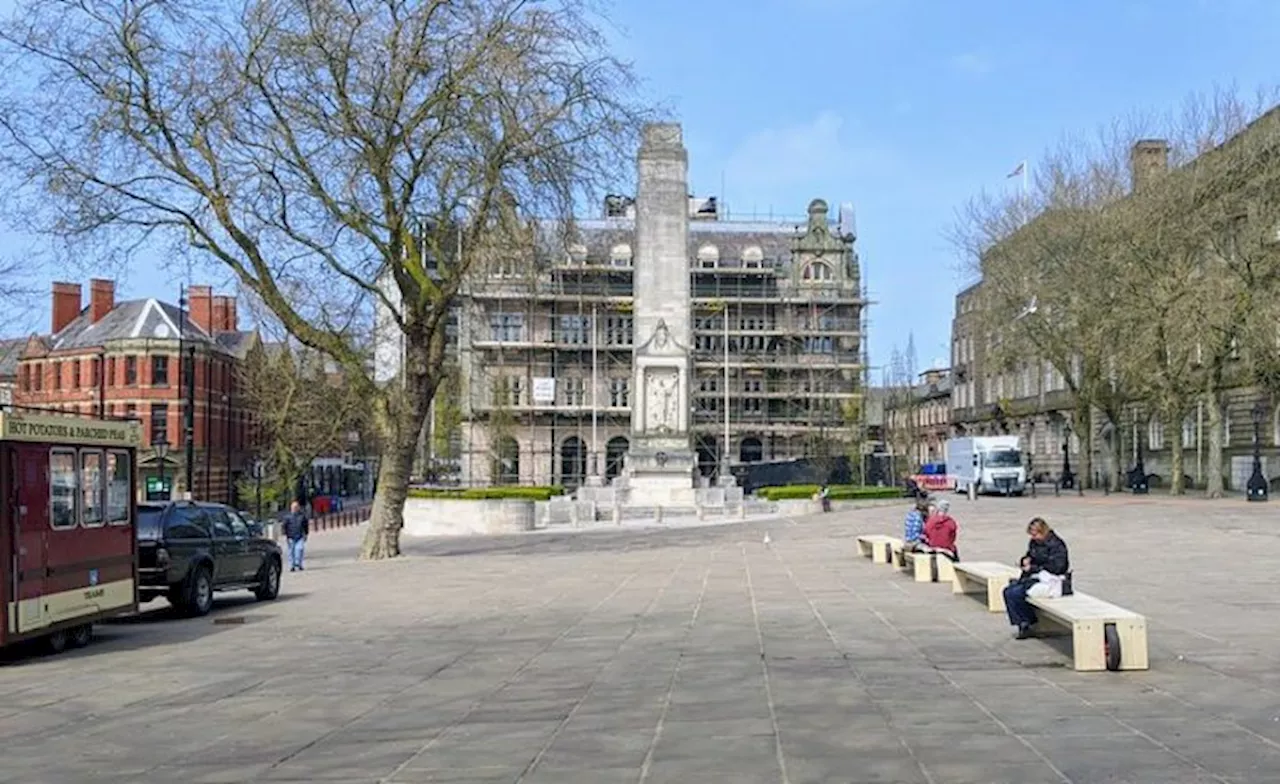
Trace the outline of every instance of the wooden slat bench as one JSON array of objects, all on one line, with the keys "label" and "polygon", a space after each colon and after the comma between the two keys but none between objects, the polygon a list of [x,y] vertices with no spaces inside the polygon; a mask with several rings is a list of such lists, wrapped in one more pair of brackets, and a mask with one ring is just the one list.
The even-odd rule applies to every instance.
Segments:
[{"label": "wooden slat bench", "polygon": [[953,593],[984,596],[988,610],[992,612],[1001,612],[1005,610],[1003,594],[1004,588],[1021,574],[1021,569],[997,562],[961,561],[952,564],[953,578]]},{"label": "wooden slat bench", "polygon": [[1028,597],[1029,603],[1036,608],[1039,618],[1037,630],[1042,626],[1057,627],[1072,634],[1073,666],[1076,671],[1125,670],[1149,670],[1146,619],[1141,615],[1092,596],[1076,592],[1071,595],[1059,598]]},{"label": "wooden slat bench", "polygon": [[902,544],[900,539],[894,537],[879,535],[863,535],[856,538],[859,554],[864,557],[870,557],[873,563],[889,564],[895,562],[895,548],[900,552]]}]

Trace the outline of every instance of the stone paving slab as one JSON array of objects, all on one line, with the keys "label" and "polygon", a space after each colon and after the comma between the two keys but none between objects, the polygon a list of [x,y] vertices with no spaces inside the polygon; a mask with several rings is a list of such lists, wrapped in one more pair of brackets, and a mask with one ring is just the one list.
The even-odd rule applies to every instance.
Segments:
[{"label": "stone paving slab", "polygon": [[[1025,546],[1024,524],[1036,513],[1045,516],[1070,544],[1078,588],[1145,614],[1150,623],[1151,672],[1082,674],[1069,670],[1065,642],[1014,641],[1005,620],[943,586],[920,584],[856,556],[855,535],[898,532],[905,506],[844,510],[812,517],[717,526],[552,532],[484,539],[406,540],[406,558],[378,565],[352,561],[360,531],[334,531],[312,537],[307,572],[287,575],[280,601],[256,604],[248,594],[221,596],[213,618],[177,619],[158,600],[136,619],[104,625],[93,647],[59,656],[11,655],[0,666],[0,782],[38,782],[364,782],[747,782],[1031,783],[1040,782],[1273,782],[1280,779],[1280,604],[1275,514],[1266,504],[1116,497],[954,500],[965,558],[1014,562]],[[224,617],[243,617],[244,624],[217,625]]]}]

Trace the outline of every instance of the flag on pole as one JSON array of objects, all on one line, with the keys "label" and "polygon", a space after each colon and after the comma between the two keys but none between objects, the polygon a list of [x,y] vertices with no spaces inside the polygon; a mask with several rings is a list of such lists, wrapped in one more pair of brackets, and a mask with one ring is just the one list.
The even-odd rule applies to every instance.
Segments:
[{"label": "flag on pole", "polygon": [[1023,175],[1026,166],[1026,162],[1024,161],[1018,164],[1014,170],[1007,175],[1007,178],[1012,178],[1017,177]]}]

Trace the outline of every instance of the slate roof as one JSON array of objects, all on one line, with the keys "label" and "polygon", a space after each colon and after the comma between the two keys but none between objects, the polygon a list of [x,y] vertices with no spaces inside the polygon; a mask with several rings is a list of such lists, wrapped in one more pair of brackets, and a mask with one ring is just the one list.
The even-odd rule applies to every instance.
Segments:
[{"label": "slate roof", "polygon": [[10,339],[0,340],[0,379],[11,379],[16,378],[19,360],[23,351],[27,344],[29,338]]},{"label": "slate roof", "polygon": [[182,339],[189,342],[215,345],[232,354],[241,349],[247,350],[252,334],[243,332],[223,333],[213,337],[174,306],[152,298],[118,302],[112,310],[95,323],[91,321],[89,308],[85,308],[78,316],[59,332],[46,341],[51,351],[101,346],[109,341],[132,339],[177,339],[179,335],[179,322],[183,322]]},{"label": "slate roof", "polygon": [[[804,232],[803,224],[754,221],[707,221],[691,220],[688,224],[688,255],[692,260],[704,244],[716,245],[720,258],[730,266],[741,259],[745,250],[753,246],[758,247],[765,259],[773,260],[776,266],[785,266],[790,260],[793,244]],[[579,220],[577,226],[580,242],[586,246],[588,263],[609,264],[613,246],[626,243],[635,251],[635,220],[627,218]]]}]

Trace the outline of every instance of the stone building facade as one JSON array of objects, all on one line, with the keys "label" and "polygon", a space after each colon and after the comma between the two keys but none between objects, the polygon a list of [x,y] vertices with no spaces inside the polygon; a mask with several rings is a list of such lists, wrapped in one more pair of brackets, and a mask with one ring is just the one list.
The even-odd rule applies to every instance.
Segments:
[{"label": "stone building facade", "polygon": [[[235,297],[215,295],[209,286],[188,287],[189,311],[155,299],[116,300],[113,280],[92,280],[87,306],[79,284],[57,282],[52,287],[50,333],[27,338],[17,362],[14,405],[90,416],[138,419],[143,424],[143,446],[139,456],[139,497],[178,497],[189,491],[200,500],[227,501],[232,497],[234,483],[247,469],[251,414],[236,398],[236,367],[257,342],[257,332],[239,331]],[[193,382],[192,440],[194,452],[192,487],[186,486],[185,415],[188,396],[180,359],[185,353]],[[168,443],[167,454],[162,458],[156,444]]]},{"label": "stone building facade", "polygon": [[[714,478],[725,464],[844,453],[864,376],[862,294],[851,207],[843,206],[834,220],[825,201],[814,199],[802,221],[730,220],[714,200],[689,198],[686,264],[690,275],[693,372],[689,415],[699,473]],[[453,457],[461,482],[474,485],[511,483],[579,485],[594,472],[608,480],[620,473],[630,445],[636,327],[633,317],[637,230],[633,200],[609,196],[602,218],[578,221],[568,244],[550,245],[544,257],[532,264],[500,266],[467,284],[455,327],[460,421]],[[724,450],[727,411],[728,453]]]},{"label": "stone building facade", "polygon": [[885,406],[887,439],[897,464],[895,468],[899,474],[912,473],[924,464],[945,462],[946,442],[951,436],[952,399],[953,391],[950,369],[934,368],[920,374],[920,383],[911,386],[889,390]]},{"label": "stone building facade", "polygon": [[[980,281],[958,293],[952,324],[952,363],[953,369],[952,428],[958,434],[1016,434],[1022,437],[1023,450],[1030,460],[1033,474],[1045,479],[1057,479],[1066,465],[1079,481],[1085,443],[1091,443],[1089,483],[1094,486],[1128,473],[1142,457],[1143,468],[1157,486],[1167,486],[1171,478],[1172,456],[1167,424],[1152,416],[1142,400],[1127,404],[1118,424],[1110,422],[1099,410],[1090,412],[1091,440],[1072,430],[1074,398],[1062,373],[1048,362],[1031,356],[1013,368],[998,368],[983,359],[989,337],[978,319],[983,285]],[[1227,380],[1236,379],[1223,394],[1223,464],[1218,467],[1229,490],[1242,491],[1251,471],[1255,407],[1264,412],[1259,434],[1264,472],[1271,480],[1280,475],[1280,407],[1239,372],[1239,367],[1228,367]],[[1182,423],[1184,476],[1188,488],[1204,488],[1212,468],[1207,460],[1207,414],[1202,403],[1195,406]],[[1162,140],[1143,140],[1134,145],[1129,158],[1134,185],[1166,173],[1169,165],[1169,145]]]}]

